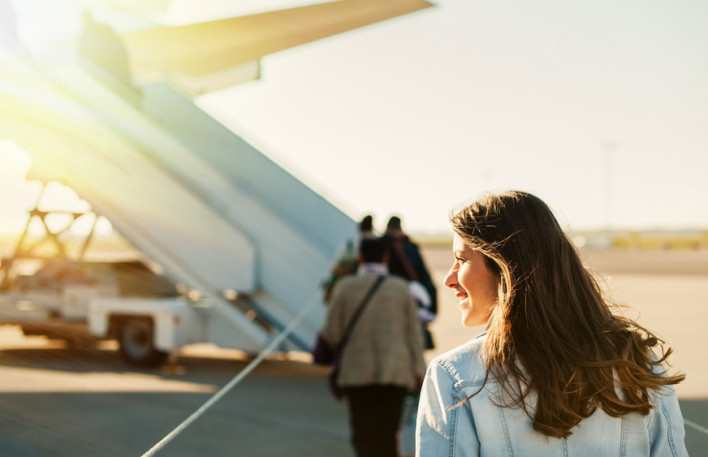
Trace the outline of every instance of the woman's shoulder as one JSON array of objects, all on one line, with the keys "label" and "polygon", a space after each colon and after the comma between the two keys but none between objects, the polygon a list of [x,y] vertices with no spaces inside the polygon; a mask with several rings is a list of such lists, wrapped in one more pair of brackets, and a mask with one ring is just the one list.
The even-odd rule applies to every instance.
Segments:
[{"label": "woman's shoulder", "polygon": [[430,368],[442,370],[448,374],[452,379],[454,386],[459,389],[470,384],[483,384],[487,370],[483,358],[483,350],[486,339],[486,333],[482,333],[466,343],[436,357],[430,363]]}]

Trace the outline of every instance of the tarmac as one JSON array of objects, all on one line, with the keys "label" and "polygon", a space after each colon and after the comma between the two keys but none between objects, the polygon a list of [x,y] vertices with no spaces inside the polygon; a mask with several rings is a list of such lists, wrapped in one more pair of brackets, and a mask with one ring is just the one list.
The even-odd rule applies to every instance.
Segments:
[{"label": "tarmac", "polygon": [[[186,349],[178,361],[184,372],[174,375],[160,370],[138,370],[123,364],[111,342],[95,348],[73,348],[39,337],[23,337],[16,327],[2,327],[0,337],[0,456],[91,456],[139,456],[148,451],[250,362],[240,351],[221,350],[204,344]],[[352,457],[345,405],[331,400],[325,384],[326,369],[309,364],[309,354],[272,355],[221,400],[156,455],[161,456],[278,456]],[[708,251],[659,253],[589,251],[584,254],[614,301],[635,307],[625,311],[656,332],[675,348],[673,368],[687,373],[687,380],[677,388],[686,424],[686,442],[691,456],[708,456],[708,366],[705,353],[708,341],[704,323],[708,321]],[[439,286],[441,312],[432,327],[438,348],[427,353],[428,359],[470,339],[476,330],[461,327],[455,297]],[[448,249],[426,248],[423,254],[439,284],[452,258]]]}]

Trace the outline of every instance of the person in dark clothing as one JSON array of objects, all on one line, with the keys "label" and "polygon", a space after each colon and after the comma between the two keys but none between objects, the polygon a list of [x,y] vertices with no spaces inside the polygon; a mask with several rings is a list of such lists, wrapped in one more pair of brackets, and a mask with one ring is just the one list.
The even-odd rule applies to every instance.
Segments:
[{"label": "person in dark clothing", "polygon": [[[437,313],[437,291],[427,267],[420,252],[419,246],[411,240],[409,236],[402,230],[401,219],[397,216],[393,216],[389,219],[383,239],[389,253],[389,274],[397,275],[407,279],[411,285],[411,292],[420,305],[419,316],[423,326],[425,349],[433,349],[434,345],[427,324],[433,320]],[[421,289],[417,287],[416,282],[424,288],[424,292],[417,292]]]}]

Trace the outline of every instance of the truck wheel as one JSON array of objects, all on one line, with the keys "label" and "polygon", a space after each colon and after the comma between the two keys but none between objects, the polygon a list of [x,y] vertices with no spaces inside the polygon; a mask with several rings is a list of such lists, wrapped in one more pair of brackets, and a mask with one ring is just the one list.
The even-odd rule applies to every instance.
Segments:
[{"label": "truck wheel", "polygon": [[154,345],[154,340],[153,321],[149,318],[139,318],[135,317],[125,319],[121,322],[119,330],[119,349],[122,356],[127,362],[133,365],[145,367],[153,367],[158,366],[164,363],[167,357],[167,353],[156,349]]}]

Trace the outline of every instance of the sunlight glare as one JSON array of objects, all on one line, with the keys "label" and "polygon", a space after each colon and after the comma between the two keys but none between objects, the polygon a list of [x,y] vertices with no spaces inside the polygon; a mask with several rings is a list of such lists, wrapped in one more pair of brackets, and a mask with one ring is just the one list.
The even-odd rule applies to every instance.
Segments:
[{"label": "sunlight glare", "polygon": [[[28,153],[19,147],[12,140],[1,140],[0,145],[0,233],[9,234],[20,234],[27,223],[28,211],[36,207],[39,199],[39,209],[43,211],[65,211],[83,213],[91,211],[91,206],[68,187],[58,182],[49,182],[40,198],[42,182],[25,179],[31,167],[31,158]],[[95,219],[91,213],[80,216],[68,232],[72,234],[85,234],[89,232]],[[47,224],[54,233],[70,224],[72,216],[67,214],[52,214],[47,217]],[[96,233],[110,234],[113,230],[109,221],[101,217],[96,226]],[[29,234],[44,234],[45,230],[38,218],[33,218],[29,227]]]}]

